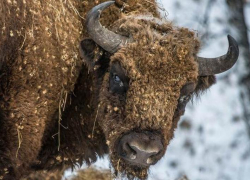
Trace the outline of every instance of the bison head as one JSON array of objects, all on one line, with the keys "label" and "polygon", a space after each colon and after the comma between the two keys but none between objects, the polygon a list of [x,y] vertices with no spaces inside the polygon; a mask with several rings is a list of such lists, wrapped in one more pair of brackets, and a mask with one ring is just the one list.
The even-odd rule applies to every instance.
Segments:
[{"label": "bison head", "polygon": [[103,27],[99,21],[101,11],[114,2],[105,2],[93,8],[89,13],[87,19],[87,28],[91,39],[86,39],[81,42],[81,54],[91,73],[95,74],[96,78],[96,84],[98,91],[98,98],[96,116],[97,122],[103,130],[109,150],[111,161],[116,172],[124,173],[131,177],[146,178],[149,166],[155,164],[164,154],[169,143],[172,138],[180,116],[184,113],[186,105],[194,94],[209,87],[215,81],[213,75],[230,69],[236,61],[239,53],[237,44],[233,38],[229,36],[229,49],[227,54],[218,58],[213,58],[209,59],[197,57],[196,55],[199,49],[199,42],[196,38],[194,33],[185,28],[180,28],[174,27],[171,23],[148,16],[128,16],[120,19],[115,22],[111,31]]}]

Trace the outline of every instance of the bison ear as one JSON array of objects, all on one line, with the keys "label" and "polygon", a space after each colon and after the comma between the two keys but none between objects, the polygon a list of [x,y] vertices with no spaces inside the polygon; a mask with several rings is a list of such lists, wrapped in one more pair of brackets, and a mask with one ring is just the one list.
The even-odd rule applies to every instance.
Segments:
[{"label": "bison ear", "polygon": [[85,39],[80,42],[80,55],[84,62],[87,66],[89,71],[91,71],[95,69],[95,65],[96,66],[100,63],[98,63],[102,56],[104,52],[103,51],[93,40],[88,38],[89,39]]}]

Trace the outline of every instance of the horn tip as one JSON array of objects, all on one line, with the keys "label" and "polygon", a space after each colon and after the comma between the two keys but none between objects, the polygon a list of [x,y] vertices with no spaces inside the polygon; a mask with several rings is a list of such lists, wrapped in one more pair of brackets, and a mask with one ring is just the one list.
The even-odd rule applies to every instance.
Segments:
[{"label": "horn tip", "polygon": [[100,20],[100,16],[103,10],[115,3],[115,1],[106,1],[92,8],[87,15],[86,22],[86,26],[87,32],[92,39],[101,47],[108,52],[112,53],[112,54],[116,52],[120,47],[120,46],[127,38],[121,35],[115,33],[107,29],[101,25]]},{"label": "horn tip", "polygon": [[227,35],[229,43],[229,47],[233,48],[233,50],[237,57],[236,60],[237,61],[239,54],[239,49],[237,41],[230,35]]},{"label": "horn tip", "polygon": [[238,50],[238,44],[236,40],[230,35],[227,35],[229,43],[231,44],[229,45],[232,45],[236,47],[237,47]]},{"label": "horn tip", "polygon": [[114,3],[116,2],[114,1],[107,1],[105,2],[104,2],[92,8],[88,13],[86,18],[86,22],[87,32],[89,33],[94,30],[92,28],[95,22],[97,23],[96,19],[100,18],[100,16],[103,10],[105,9]]},{"label": "horn tip", "polygon": [[105,2],[104,2],[94,7],[88,12],[87,16],[86,20],[87,18],[87,21],[94,15],[95,18],[99,16],[100,16],[101,12],[105,9],[111,5],[115,3],[115,1],[107,1]]}]

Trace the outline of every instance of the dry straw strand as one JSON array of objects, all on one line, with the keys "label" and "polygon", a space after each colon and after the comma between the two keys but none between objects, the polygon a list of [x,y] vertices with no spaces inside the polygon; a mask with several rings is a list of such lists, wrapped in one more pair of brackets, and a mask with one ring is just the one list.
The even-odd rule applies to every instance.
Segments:
[{"label": "dry straw strand", "polygon": [[18,139],[18,148],[16,152],[16,159],[18,157],[18,153],[22,143],[22,135],[20,131],[20,129],[21,128],[17,127]]},{"label": "dry straw strand", "polygon": [[94,131],[96,123],[96,121],[97,119],[100,106],[100,103],[98,106],[96,115],[93,127],[92,132],[91,138],[92,137],[93,139],[94,135],[93,137],[94,134]]}]

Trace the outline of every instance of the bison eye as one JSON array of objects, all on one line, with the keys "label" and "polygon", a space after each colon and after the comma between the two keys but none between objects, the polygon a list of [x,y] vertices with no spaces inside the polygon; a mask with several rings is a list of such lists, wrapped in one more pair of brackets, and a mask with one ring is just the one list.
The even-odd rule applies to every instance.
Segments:
[{"label": "bison eye", "polygon": [[180,104],[181,103],[189,101],[191,96],[189,95],[185,96],[181,96],[179,100]]},{"label": "bison eye", "polygon": [[120,65],[118,62],[114,62],[111,67],[110,69],[109,80],[109,92],[110,92],[114,95],[126,95],[126,93],[128,89],[129,83],[129,79],[125,74],[124,70]]},{"label": "bison eye", "polygon": [[123,86],[123,82],[121,80],[119,76],[115,75],[113,76],[114,80],[115,84],[116,82],[121,88]]}]

